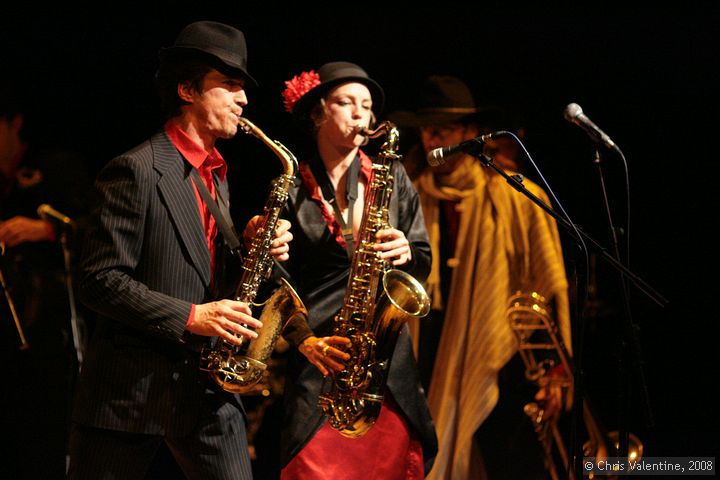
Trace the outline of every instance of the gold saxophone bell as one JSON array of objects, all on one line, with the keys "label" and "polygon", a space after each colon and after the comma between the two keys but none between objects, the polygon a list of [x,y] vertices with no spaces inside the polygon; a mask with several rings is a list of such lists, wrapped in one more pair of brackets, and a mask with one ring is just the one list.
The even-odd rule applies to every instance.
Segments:
[{"label": "gold saxophone bell", "polygon": [[[507,316],[512,330],[518,342],[519,353],[525,366],[525,376],[539,387],[559,386],[571,393],[574,381],[571,358],[559,333],[551,311],[544,297],[536,292],[518,292],[510,298]],[[575,480],[574,468],[569,458],[565,440],[558,425],[558,414],[548,419],[543,408],[534,401],[525,405],[524,411],[531,421],[543,451],[545,468],[553,480],[568,479]],[[582,449],[582,456],[602,459],[619,456],[619,436],[617,431],[606,433],[601,427],[587,398],[583,398],[583,421],[588,438]],[[628,460],[639,460],[643,454],[643,445],[637,436],[629,432],[628,453]],[[596,478],[591,472],[586,478]],[[542,358],[536,353],[544,352]]]},{"label": "gold saxophone bell", "polygon": [[333,375],[330,387],[319,396],[318,404],[328,418],[330,426],[344,436],[351,438],[361,437],[371,429],[380,413],[392,356],[401,327],[408,319],[426,316],[430,308],[429,297],[420,283],[410,275],[400,270],[390,269],[373,248],[376,241],[375,233],[389,225],[389,205],[393,184],[391,172],[392,161],[401,158],[395,154],[399,135],[393,123],[385,122],[373,131],[366,130],[365,134],[370,138],[386,134],[386,140],[377,159],[373,163],[373,174],[365,194],[365,204],[351,267],[343,306],[334,319],[334,334],[351,339],[350,359],[345,362],[345,369]]},{"label": "gold saxophone bell", "polygon": [[[282,329],[294,316],[307,316],[307,310],[297,294],[287,281],[281,278],[282,284],[263,305],[263,309],[259,319],[263,325],[255,339],[249,341],[243,340],[239,347],[220,338],[215,347],[204,349],[201,353],[201,370],[208,371],[217,384],[226,391],[238,394],[247,394],[256,390],[256,386],[267,372],[267,364]],[[255,305],[254,301],[261,283],[270,276],[273,264],[269,252],[281,211],[287,202],[290,187],[294,184],[295,175],[297,170],[297,159],[281,142],[270,140],[260,129],[247,119],[239,117],[239,126],[245,133],[251,134],[260,140],[273,151],[283,164],[284,173],[274,180],[272,188],[265,205],[263,218],[242,267],[243,273],[235,295],[236,300]]]}]

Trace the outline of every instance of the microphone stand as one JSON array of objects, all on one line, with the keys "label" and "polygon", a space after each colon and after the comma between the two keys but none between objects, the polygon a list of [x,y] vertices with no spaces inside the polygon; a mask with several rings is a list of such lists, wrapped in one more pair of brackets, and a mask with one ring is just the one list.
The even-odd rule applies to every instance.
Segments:
[{"label": "microphone stand", "polygon": [[[630,404],[630,393],[631,383],[628,368],[628,356],[632,353],[635,367],[639,378],[650,426],[653,422],[652,415],[650,408],[649,396],[647,390],[637,335],[638,327],[633,320],[630,307],[628,285],[625,277],[620,274],[619,279],[621,292],[624,321],[620,327],[618,338],[618,359],[619,384],[618,441],[617,457],[622,458],[627,458],[629,446],[629,434],[627,426],[627,408]],[[621,259],[618,238],[618,229],[613,221],[603,174],[601,165],[602,161],[600,150],[596,148],[593,163],[597,168],[599,182],[609,230],[609,236],[614,256],[619,262]],[[632,350],[628,352],[628,341]]]},{"label": "microphone stand", "polygon": [[581,229],[567,221],[564,217],[559,216],[555,211],[542,200],[527,190],[522,182],[523,177],[519,175],[510,176],[503,170],[495,165],[492,161],[492,159],[481,153],[467,152],[480,160],[484,165],[493,169],[504,178],[510,186],[527,197],[554,218],[555,218],[558,224],[562,226],[571,237],[578,241],[582,238],[586,245],[591,245],[600,255],[605,260],[614,268],[620,272],[624,278],[628,279],[660,307],[665,307],[668,302],[662,295],[640,278],[628,269],[614,257],[606,251],[608,250]]},{"label": "microphone stand", "polygon": [[[623,281],[623,291],[625,291],[625,279],[629,280],[652,300],[662,308],[669,302],[664,297],[643,280],[633,273],[618,260],[619,256],[613,256],[602,245],[589,235],[557,213],[541,199],[526,189],[523,183],[523,176],[518,174],[514,175],[509,175],[501,168],[495,165],[490,157],[482,153],[481,149],[471,149],[467,153],[480,160],[483,165],[492,169],[506,180],[511,187],[525,196],[555,219],[568,235],[581,244],[589,245],[595,251],[609,264],[618,271]],[[573,419],[581,418],[582,402],[580,386],[582,385],[582,368],[581,361],[577,357],[575,364],[576,370],[575,374],[574,391]],[[576,478],[583,478],[582,463],[576,458],[577,454],[574,440],[571,444],[571,456]],[[624,451],[627,452],[627,432],[620,432],[621,449],[624,442]],[[572,434],[576,439],[575,429],[579,423],[574,420]],[[617,246],[615,242],[615,250]]]},{"label": "microphone stand", "polygon": [[78,365],[78,372],[82,368],[84,348],[84,343],[81,339],[81,333],[77,315],[75,298],[74,293],[72,268],[71,253],[69,246],[67,229],[62,227],[60,238],[60,242],[63,252],[65,272],[66,284],[68,295],[70,314],[70,322],[74,348]]}]

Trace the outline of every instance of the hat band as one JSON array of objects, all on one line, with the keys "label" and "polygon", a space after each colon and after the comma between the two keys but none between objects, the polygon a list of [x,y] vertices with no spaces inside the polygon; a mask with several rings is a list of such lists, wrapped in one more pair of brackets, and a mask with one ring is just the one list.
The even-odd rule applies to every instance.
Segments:
[{"label": "hat band", "polygon": [[478,109],[471,107],[436,107],[434,108],[422,108],[418,110],[418,113],[475,113]]}]

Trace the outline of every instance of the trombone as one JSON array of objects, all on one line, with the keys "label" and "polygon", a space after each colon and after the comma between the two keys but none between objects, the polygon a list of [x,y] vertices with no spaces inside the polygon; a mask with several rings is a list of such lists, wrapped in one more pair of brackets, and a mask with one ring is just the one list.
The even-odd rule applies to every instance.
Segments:
[{"label": "trombone", "polygon": [[[3,291],[12,317],[20,340],[20,350],[26,350],[30,346],[25,336],[21,323],[11,296],[6,283],[1,264],[0,265],[0,287]],[[5,253],[5,246],[4,242],[0,242],[0,257],[3,257]]]},{"label": "trombone", "polygon": [[[573,384],[573,374],[571,358],[562,339],[545,298],[536,292],[517,292],[510,298],[507,313],[510,326],[518,342],[519,353],[526,368],[525,374],[527,379],[540,387],[558,386],[571,391]],[[548,419],[542,407],[533,401],[524,406],[524,412],[531,420],[543,451],[545,466],[552,480],[568,479],[576,480],[566,444],[558,426],[557,416]],[[582,406],[583,410],[583,421],[589,439],[582,445],[582,453],[584,457],[606,458],[616,456],[619,449],[619,431],[606,432],[602,429],[588,401],[584,397]],[[638,437],[629,432],[628,460],[639,460],[643,453],[643,445]],[[586,478],[591,479],[596,477],[591,472]]]}]

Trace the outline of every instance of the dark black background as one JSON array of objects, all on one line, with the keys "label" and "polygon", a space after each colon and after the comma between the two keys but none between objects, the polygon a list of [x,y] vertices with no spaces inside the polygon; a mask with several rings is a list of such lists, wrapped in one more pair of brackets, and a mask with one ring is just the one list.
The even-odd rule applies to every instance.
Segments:
[{"label": "dark black background", "polygon": [[[97,171],[108,159],[147,138],[161,123],[152,81],[159,46],[169,46],[185,23],[206,18],[231,23],[245,32],[249,50],[249,69],[261,87],[250,91],[245,116],[292,150],[301,143],[282,107],[283,80],[328,61],[345,60],[361,64],[387,91],[386,112],[411,106],[416,85],[429,73],[459,75],[473,88],[479,104],[507,104],[523,112],[527,131],[524,143],[568,215],[603,245],[608,246],[607,221],[593,160],[594,146],[582,130],[562,119],[565,106],[573,101],[620,146],[628,163],[631,197],[630,270],[670,301],[661,308],[637,288],[631,287],[631,305],[644,364],[645,382],[636,370],[629,369],[630,388],[621,388],[617,360],[620,315],[613,314],[587,319],[586,355],[587,387],[607,429],[616,428],[620,412],[628,413],[628,427],[645,442],[647,456],[706,456],[719,452],[717,403],[711,395],[717,384],[717,268],[715,235],[709,232],[716,220],[716,152],[710,149],[717,131],[715,91],[718,85],[718,7],[707,1],[676,10],[652,8],[521,8],[457,5],[450,2],[410,9],[363,1],[341,8],[333,1],[284,6],[278,3],[212,2],[214,6],[105,4],[48,6],[29,2],[0,16],[1,76],[22,79],[29,88],[44,135],[85,153],[90,170]],[[231,167],[234,204],[238,225],[263,206],[269,180],[279,172],[279,161],[255,139],[243,136],[220,145]],[[614,221],[623,224],[626,207],[622,158],[602,149],[603,170]],[[618,309],[613,269],[598,259],[598,288],[608,310]],[[406,149],[414,139],[414,133],[402,131],[401,144]],[[624,391],[630,395],[627,410],[618,399]],[[649,406],[654,422],[649,426],[645,412]],[[568,236],[562,235],[566,250],[572,250]],[[621,349],[631,352],[632,342]]]}]

